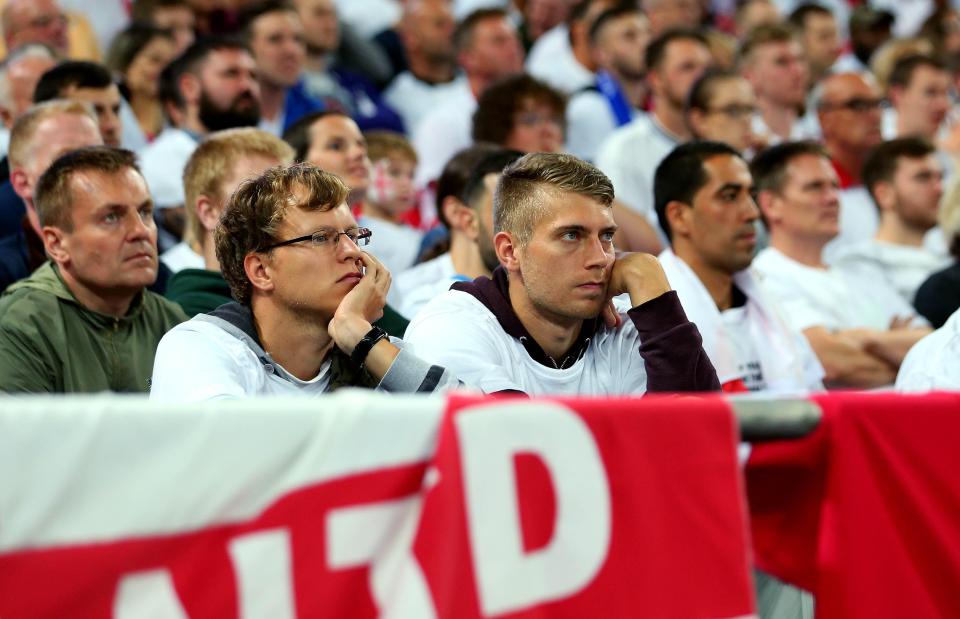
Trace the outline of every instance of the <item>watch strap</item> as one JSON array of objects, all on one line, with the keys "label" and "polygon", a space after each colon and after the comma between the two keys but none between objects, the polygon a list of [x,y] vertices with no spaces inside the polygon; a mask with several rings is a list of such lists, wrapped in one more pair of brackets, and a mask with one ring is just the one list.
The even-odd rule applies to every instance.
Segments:
[{"label": "watch strap", "polygon": [[362,368],[370,351],[377,342],[387,337],[387,333],[379,327],[373,326],[361,339],[356,345],[350,356],[352,362],[357,366]]}]

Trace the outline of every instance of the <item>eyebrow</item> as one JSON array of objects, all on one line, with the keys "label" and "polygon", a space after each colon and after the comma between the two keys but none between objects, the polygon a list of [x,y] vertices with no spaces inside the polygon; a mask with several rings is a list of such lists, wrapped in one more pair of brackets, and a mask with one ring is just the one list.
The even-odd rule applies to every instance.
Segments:
[{"label": "eyebrow", "polygon": [[[555,234],[560,234],[568,232],[572,232],[589,233],[588,228],[582,225],[576,224],[569,225],[558,226],[554,231]],[[600,230],[601,233],[606,232],[615,232],[620,227],[615,224],[605,227]]]},{"label": "eyebrow", "polygon": [[[96,209],[96,213],[119,210],[128,208],[130,205],[123,203],[108,203],[100,206]],[[146,206],[153,207],[153,203],[152,199],[148,199],[132,208],[138,210]]]},{"label": "eyebrow", "polygon": [[732,189],[738,192],[743,191],[745,188],[748,192],[752,190],[752,186],[748,186],[741,183],[726,183],[715,191],[715,194],[719,194]]}]

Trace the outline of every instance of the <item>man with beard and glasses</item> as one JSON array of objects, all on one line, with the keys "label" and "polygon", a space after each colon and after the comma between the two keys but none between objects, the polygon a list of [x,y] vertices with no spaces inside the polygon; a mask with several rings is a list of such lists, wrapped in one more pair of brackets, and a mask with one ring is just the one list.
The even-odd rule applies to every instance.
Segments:
[{"label": "man with beard and glasses", "polygon": [[[695,325],[687,318],[657,259],[646,253],[616,255],[612,241],[617,228],[613,218],[613,184],[595,166],[567,154],[530,153],[504,169],[493,193],[494,247],[500,264],[490,278],[480,277],[471,282],[461,282],[426,305],[410,325],[404,338],[421,358],[453,371],[466,383],[488,393],[509,392],[528,394],[608,395],[719,390],[720,385]],[[611,298],[624,294],[629,303],[611,307]]]},{"label": "man with beard and glasses", "polygon": [[[196,41],[164,71],[161,81],[161,96],[171,124],[143,151],[141,158],[144,174],[157,207],[163,210],[163,219],[176,234],[182,228],[184,195],[182,176],[187,161],[201,140],[210,133],[226,129],[257,125],[260,113],[260,95],[253,56],[243,43],[229,38],[213,37]],[[196,239],[187,238],[164,252],[160,259],[174,272],[184,268],[203,268],[204,263]]]},{"label": "man with beard and glasses", "polygon": [[[470,281],[479,276],[490,276],[499,263],[493,244],[493,192],[502,170],[521,156],[520,152],[496,149],[492,150],[487,145],[477,145],[459,153],[447,164],[438,182],[437,206],[440,219],[449,230],[450,242],[449,251],[403,272],[396,278],[395,287],[400,301],[397,308],[404,316],[412,319],[426,303],[448,290],[453,283],[460,281]],[[450,185],[459,185],[455,190]]]}]

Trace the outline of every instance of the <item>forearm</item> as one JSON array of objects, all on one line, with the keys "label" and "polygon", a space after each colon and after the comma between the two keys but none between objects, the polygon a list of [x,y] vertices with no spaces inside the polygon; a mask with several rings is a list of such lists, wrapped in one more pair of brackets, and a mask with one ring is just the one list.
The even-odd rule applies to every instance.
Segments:
[{"label": "forearm", "polygon": [[898,329],[878,333],[865,344],[865,350],[882,359],[895,368],[899,368],[907,354],[915,343],[933,331],[926,327],[916,327],[918,328]]},{"label": "forearm", "polygon": [[688,320],[675,291],[670,291],[628,311],[628,315],[638,331],[641,341],[639,352],[644,361],[647,375],[647,392],[677,392],[720,391],[720,384],[713,366],[702,346],[702,340],[696,326]]},{"label": "forearm", "polygon": [[803,331],[824,369],[824,382],[828,387],[874,388],[892,384],[896,376],[896,368],[882,359],[866,351],[856,339],[845,336],[844,332],[832,333],[821,327],[816,327]]}]

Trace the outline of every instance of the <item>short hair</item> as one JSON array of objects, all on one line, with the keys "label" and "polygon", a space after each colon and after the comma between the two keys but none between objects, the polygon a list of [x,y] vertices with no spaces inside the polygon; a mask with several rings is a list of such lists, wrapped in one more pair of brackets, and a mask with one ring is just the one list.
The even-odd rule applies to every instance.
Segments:
[{"label": "short hair", "polygon": [[460,199],[471,172],[474,167],[488,154],[504,150],[495,144],[485,143],[476,143],[469,147],[461,150],[448,160],[436,183],[436,198],[435,202],[438,218],[448,230],[450,226],[443,211],[443,204],[447,197],[453,196]]},{"label": "short hair", "polygon": [[806,27],[807,18],[812,15],[821,15],[833,18],[834,16],[830,10],[820,4],[809,2],[804,2],[796,7],[787,17],[787,23],[797,31],[803,31]]},{"label": "short hair", "polygon": [[893,38],[887,41],[871,55],[869,63],[869,71],[874,77],[882,92],[886,93],[889,87],[890,76],[897,61],[908,56],[917,55],[929,56],[935,53],[934,47],[930,40],[920,37],[912,38]]},{"label": "short hair", "polygon": [[780,194],[783,190],[787,181],[787,168],[792,160],[800,156],[810,155],[830,160],[825,148],[819,143],[811,140],[802,141],[784,142],[765,149],[756,154],[751,162],[750,167],[753,178],[755,192],[768,191]]},{"label": "short hair", "polygon": [[286,0],[264,0],[253,4],[241,9],[238,15],[237,21],[241,35],[248,43],[253,35],[252,30],[254,22],[264,15],[276,12],[290,12],[299,15],[296,8],[293,3]]},{"label": "short hair", "polygon": [[900,58],[896,61],[888,78],[888,86],[891,87],[897,86],[905,88],[909,86],[917,69],[925,67],[946,73],[947,69],[946,65],[941,61],[933,57],[922,54],[911,54]]},{"label": "short hair", "polygon": [[372,162],[393,156],[406,160],[414,164],[418,161],[417,152],[407,138],[401,133],[385,130],[378,130],[365,133],[364,137],[366,142],[368,155]]},{"label": "short hair", "polygon": [[61,62],[43,74],[37,83],[33,97],[34,104],[64,97],[69,89],[76,88],[106,89],[115,83],[110,72],[103,64],[87,61],[75,61],[71,60]]},{"label": "short hair", "polygon": [[645,65],[648,70],[659,69],[666,56],[667,48],[670,43],[679,40],[686,40],[698,42],[708,49],[710,47],[707,38],[700,31],[684,28],[673,28],[664,32],[650,42],[645,52]]},{"label": "short hair", "polygon": [[72,203],[71,182],[77,172],[93,171],[109,174],[113,174],[126,169],[131,169],[141,174],[136,162],[136,156],[132,151],[106,146],[88,146],[71,151],[57,158],[40,177],[35,190],[34,203],[42,226],[57,226],[67,231],[71,231],[74,225],[69,211]]},{"label": "short hair", "polygon": [[746,36],[741,44],[738,54],[738,64],[742,65],[751,61],[755,50],[762,46],[774,43],[781,43],[790,42],[796,40],[796,33],[786,24],[777,23],[775,24],[761,24],[750,31]]},{"label": "short hair", "polygon": [[151,41],[156,38],[166,38],[173,42],[174,38],[171,30],[162,28],[143,22],[135,22],[115,35],[111,43],[105,58],[105,64],[111,70],[119,74],[125,73],[134,60]]},{"label": "short hair", "polygon": [[133,0],[130,10],[131,14],[131,18],[134,22],[149,23],[153,21],[155,12],[159,9],[184,7],[185,8],[191,8],[188,0]]},{"label": "short hair", "polygon": [[613,21],[629,15],[644,15],[636,4],[624,3],[620,3],[611,8],[604,11],[594,20],[589,29],[589,40],[592,45],[596,45],[599,40],[602,30]]},{"label": "short hair", "polygon": [[[215,234],[215,249],[222,273],[235,299],[246,306],[250,304],[252,288],[244,268],[244,259],[250,253],[259,251],[277,240],[275,236],[289,209],[296,208],[307,211],[328,211],[344,203],[349,190],[339,177],[310,164],[300,163],[287,166],[280,166],[269,169],[255,179],[245,180],[231,196],[221,215]],[[300,191],[307,193],[300,199]]]},{"label": "short hair", "polygon": [[477,26],[482,22],[491,19],[500,19],[507,18],[508,14],[504,9],[498,8],[481,8],[470,13],[456,25],[453,35],[454,48],[458,54],[468,48],[472,45],[474,32]]},{"label": "short hair", "polygon": [[692,85],[685,106],[685,114],[694,109],[705,111],[710,108],[710,103],[716,94],[717,84],[724,81],[734,79],[743,79],[740,73],[732,70],[712,68],[702,74]]},{"label": "short hair", "polygon": [[941,200],[941,206],[938,216],[938,221],[949,249],[950,254],[960,261],[960,178],[955,178],[948,186]]},{"label": "short hair", "polygon": [[725,143],[710,141],[692,141],[677,146],[657,166],[654,177],[654,202],[658,221],[668,239],[672,241],[672,230],[666,215],[666,207],[672,200],[692,205],[694,196],[710,180],[703,166],[704,162],[716,156],[729,155],[742,159],[742,155],[732,147]]},{"label": "short hair", "polygon": [[294,161],[299,162],[304,162],[309,151],[311,143],[310,128],[316,121],[329,116],[340,116],[350,118],[348,114],[339,110],[321,110],[301,117],[286,130],[283,135],[283,140],[289,144],[295,151]]},{"label": "short hair", "polygon": [[59,99],[49,101],[33,105],[19,118],[15,122],[11,129],[8,156],[11,168],[24,166],[32,157],[34,135],[40,125],[48,118],[61,115],[75,115],[88,117],[96,125],[97,121],[90,106],[78,101]]},{"label": "short hair", "polygon": [[472,137],[476,142],[484,141],[503,145],[515,126],[514,115],[521,110],[524,103],[529,100],[547,105],[561,117],[565,117],[566,99],[564,95],[547,84],[525,73],[521,73],[500,79],[484,90],[478,98],[476,110],[473,115]]},{"label": "short hair", "polygon": [[32,43],[21,46],[6,56],[0,63],[0,107],[6,107],[12,105],[9,79],[8,74],[10,67],[15,63],[24,58],[37,57],[43,58],[51,60],[56,60],[56,56],[49,47],[38,43]]},{"label": "short hair", "polygon": [[180,78],[185,74],[198,75],[209,56],[216,52],[228,50],[238,50],[251,54],[249,47],[240,39],[232,36],[216,35],[198,38],[189,46],[161,72],[158,91],[158,98],[163,102],[169,103],[181,109],[185,106],[185,101],[179,86]]},{"label": "short hair", "polygon": [[477,202],[484,193],[485,187],[484,181],[486,176],[493,173],[501,174],[505,168],[520,159],[524,154],[518,151],[505,149],[491,152],[478,161],[471,171],[460,195],[461,202],[474,209],[478,206]]},{"label": "short hair", "polygon": [[869,152],[862,167],[861,176],[863,185],[869,192],[875,203],[877,202],[874,187],[881,182],[892,182],[898,166],[901,159],[918,159],[926,157],[936,152],[936,148],[926,139],[914,136],[894,139],[880,143]]},{"label": "short hair", "polygon": [[281,164],[289,164],[293,162],[294,151],[289,145],[270,133],[253,127],[244,127],[218,131],[207,136],[192,153],[185,166],[183,173],[183,181],[185,193],[185,212],[187,228],[191,238],[202,244],[204,237],[204,228],[198,217],[196,210],[196,201],[202,194],[224,203],[229,196],[221,194],[221,182],[229,173],[240,158],[248,156],[263,156],[275,159]]},{"label": "short hair", "polygon": [[514,236],[514,240],[521,248],[528,243],[536,226],[545,214],[543,200],[547,195],[559,192],[578,194],[595,200],[605,207],[612,207],[614,196],[613,184],[603,172],[591,164],[572,155],[561,153],[529,153],[504,169],[494,193],[494,229],[496,233],[506,231]]}]

